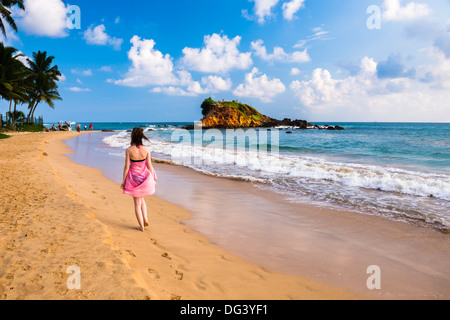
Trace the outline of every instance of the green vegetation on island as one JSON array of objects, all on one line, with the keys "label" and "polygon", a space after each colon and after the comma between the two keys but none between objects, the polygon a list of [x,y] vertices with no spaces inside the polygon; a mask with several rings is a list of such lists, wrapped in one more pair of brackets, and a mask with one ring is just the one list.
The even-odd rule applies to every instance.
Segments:
[{"label": "green vegetation on island", "polygon": [[248,104],[244,104],[235,100],[229,101],[222,100],[217,102],[210,97],[205,99],[201,106],[203,116],[207,116],[215,107],[219,106],[226,107],[237,110],[244,118],[252,118],[256,121],[259,121],[266,116],[264,116],[254,108]]}]

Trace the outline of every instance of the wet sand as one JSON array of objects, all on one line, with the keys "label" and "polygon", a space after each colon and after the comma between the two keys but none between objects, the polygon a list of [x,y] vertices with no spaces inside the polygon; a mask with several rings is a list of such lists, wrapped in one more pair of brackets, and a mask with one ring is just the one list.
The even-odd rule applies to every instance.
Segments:
[{"label": "wet sand", "polygon": [[[374,298],[389,299],[446,299],[450,297],[450,236],[438,231],[401,222],[395,222],[379,216],[370,216],[355,212],[291,203],[278,194],[263,190],[249,183],[207,176],[186,168],[163,164],[155,164],[159,179],[157,196],[193,213],[181,222],[204,236],[215,244],[251,262],[283,273],[305,277]],[[70,157],[79,163],[100,168],[105,176],[117,183],[121,180],[122,159],[94,150],[101,147],[102,135],[78,138],[67,142],[76,152]],[[381,290],[368,290],[366,283],[369,276],[366,268],[375,264],[381,268]]]},{"label": "wet sand", "polygon": [[[150,226],[145,233],[137,231],[131,197],[122,194],[118,184],[104,176],[102,171],[74,163],[65,155],[71,152],[61,141],[78,135],[74,132],[19,134],[0,142],[0,196],[2,200],[0,222],[2,232],[0,238],[0,299],[228,299],[232,300],[251,299],[359,299],[367,297],[344,289],[300,276],[286,274],[247,260],[217,245],[185,224],[191,217],[191,212],[177,205],[156,197],[148,199]],[[66,272],[70,266],[80,267],[81,288],[73,290],[66,285],[71,274]]]}]

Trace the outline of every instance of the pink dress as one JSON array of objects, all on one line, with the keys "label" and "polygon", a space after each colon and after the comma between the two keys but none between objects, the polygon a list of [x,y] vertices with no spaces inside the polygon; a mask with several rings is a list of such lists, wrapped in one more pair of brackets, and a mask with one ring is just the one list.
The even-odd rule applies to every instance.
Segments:
[{"label": "pink dress", "polygon": [[127,194],[136,198],[142,198],[151,196],[155,193],[156,189],[157,176],[155,171],[155,176],[153,176],[151,172],[147,166],[147,161],[146,159],[142,161],[131,161],[130,167],[128,173],[126,177],[125,187],[123,190],[123,194]]}]

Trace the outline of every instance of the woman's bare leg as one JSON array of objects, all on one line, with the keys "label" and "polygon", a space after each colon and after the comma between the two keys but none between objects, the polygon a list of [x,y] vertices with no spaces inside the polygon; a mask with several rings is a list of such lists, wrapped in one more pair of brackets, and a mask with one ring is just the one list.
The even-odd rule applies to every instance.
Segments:
[{"label": "woman's bare leg", "polygon": [[142,206],[141,204],[142,198],[134,198],[135,211],[136,217],[138,221],[141,231],[144,231],[144,224],[142,212],[141,207]]},{"label": "woman's bare leg", "polygon": [[144,226],[148,226],[148,222],[147,209],[146,203],[144,198],[142,198],[141,201],[141,210],[143,217],[144,222]]}]

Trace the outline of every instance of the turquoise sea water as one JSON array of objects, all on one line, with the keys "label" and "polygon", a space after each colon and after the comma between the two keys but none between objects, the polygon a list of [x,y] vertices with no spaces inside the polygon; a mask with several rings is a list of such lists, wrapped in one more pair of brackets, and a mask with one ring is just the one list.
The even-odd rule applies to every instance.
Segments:
[{"label": "turquoise sea water", "polygon": [[[103,139],[102,151],[113,157],[123,158],[123,150],[129,146],[129,130],[137,126],[145,128],[154,158],[169,160],[176,164],[186,166],[205,174],[246,180],[262,188],[267,188],[285,195],[287,200],[301,203],[306,201],[321,205],[346,208],[366,214],[382,215],[389,218],[437,228],[447,233],[450,228],[450,124],[404,123],[326,123],[346,127],[345,131],[311,130],[300,130],[289,128],[267,131],[257,131],[258,140],[252,140],[246,131],[236,133],[237,138],[231,142],[226,139],[226,131],[221,131],[205,134],[203,143],[195,144],[185,138],[180,144],[180,127],[190,123],[94,123],[94,130],[115,130]],[[280,154],[274,157],[273,150],[278,150]],[[221,134],[225,142],[216,140]],[[248,139],[238,140],[242,135]],[[233,148],[225,148],[231,144]]]}]

